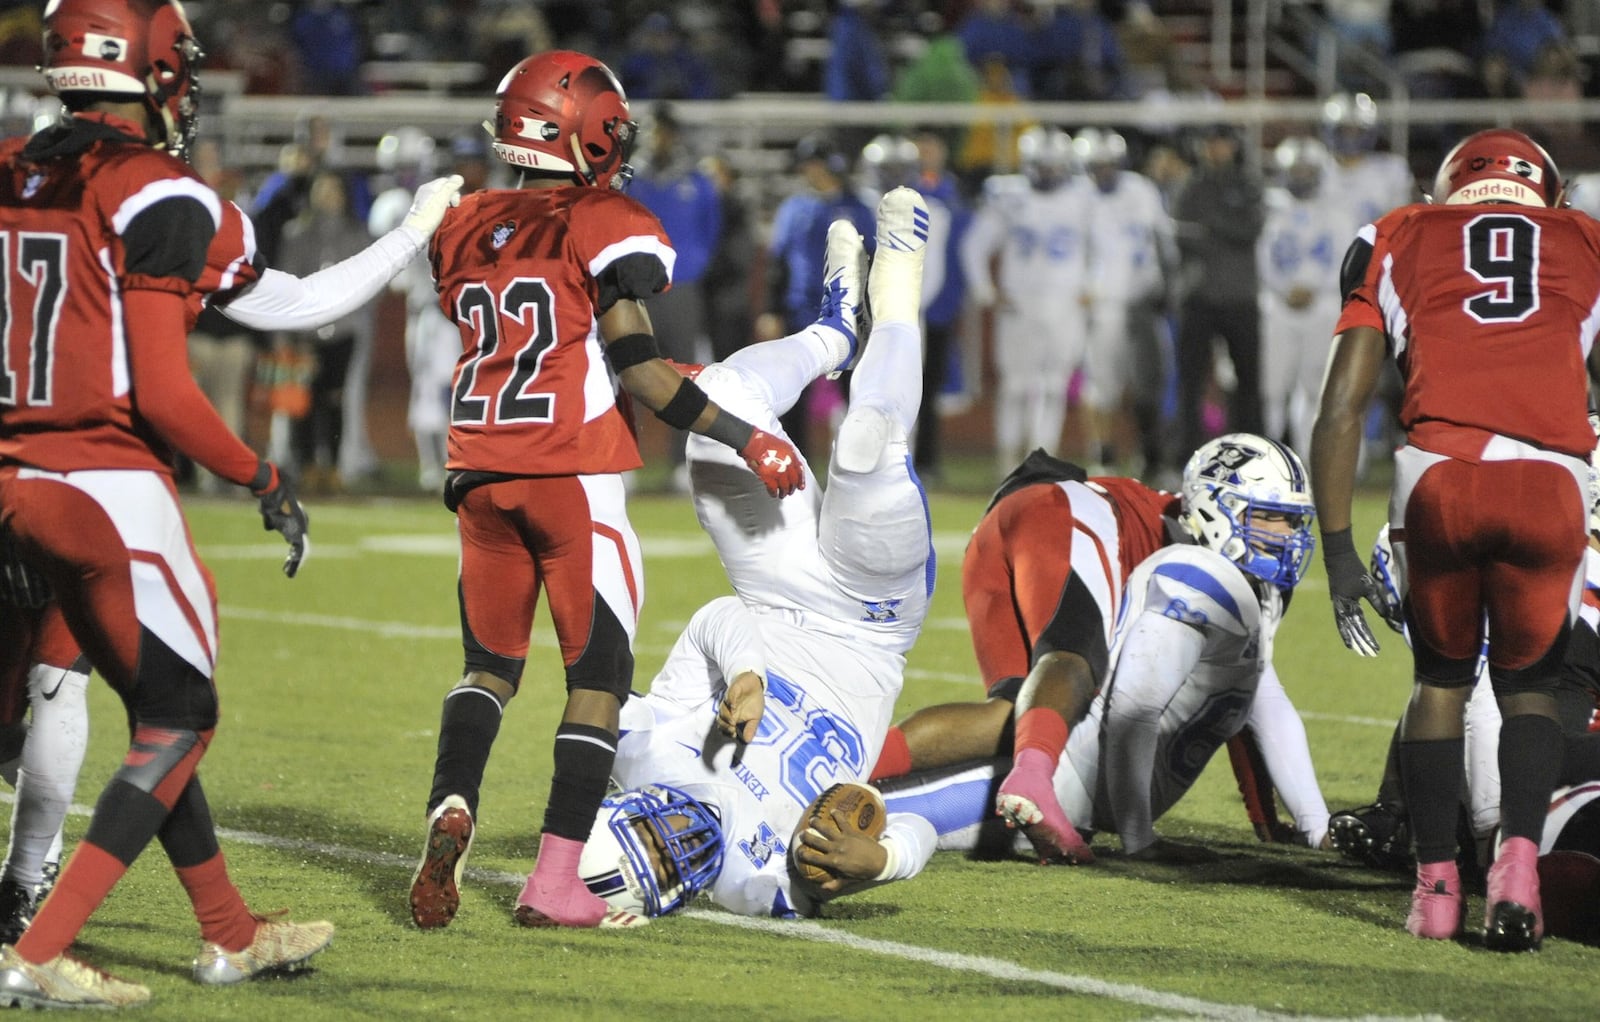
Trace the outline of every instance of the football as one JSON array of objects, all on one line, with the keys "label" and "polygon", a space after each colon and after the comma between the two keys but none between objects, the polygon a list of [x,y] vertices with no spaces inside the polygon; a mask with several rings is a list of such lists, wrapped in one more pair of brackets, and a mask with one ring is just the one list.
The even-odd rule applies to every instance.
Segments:
[{"label": "football", "polygon": [[834,810],[840,810],[844,816],[844,826],[875,841],[883,832],[886,820],[886,808],[877,790],[861,783],[845,782],[830,786],[808,806],[791,846],[791,865],[801,878],[814,884],[821,884],[832,878],[832,874],[825,868],[800,862],[797,856],[801,845],[799,834],[822,818],[830,818]]}]

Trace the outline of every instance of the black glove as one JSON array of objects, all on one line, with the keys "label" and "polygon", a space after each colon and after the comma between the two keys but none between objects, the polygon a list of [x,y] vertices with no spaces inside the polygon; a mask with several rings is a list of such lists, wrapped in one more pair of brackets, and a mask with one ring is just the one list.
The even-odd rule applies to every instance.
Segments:
[{"label": "black glove", "polygon": [[43,607],[49,603],[52,597],[51,589],[41,574],[23,561],[9,533],[0,534],[0,603],[21,609],[35,609]]},{"label": "black glove", "polygon": [[1363,656],[1375,656],[1380,647],[1366,620],[1360,604],[1363,598],[1381,611],[1381,594],[1378,586],[1354,546],[1350,528],[1335,532],[1322,534],[1325,568],[1337,626],[1345,646]]},{"label": "black glove", "polygon": [[291,548],[282,567],[285,575],[291,578],[295,576],[308,550],[308,516],[295,494],[288,478],[271,463],[263,460],[251,484],[251,493],[257,497],[265,531],[279,531]]}]

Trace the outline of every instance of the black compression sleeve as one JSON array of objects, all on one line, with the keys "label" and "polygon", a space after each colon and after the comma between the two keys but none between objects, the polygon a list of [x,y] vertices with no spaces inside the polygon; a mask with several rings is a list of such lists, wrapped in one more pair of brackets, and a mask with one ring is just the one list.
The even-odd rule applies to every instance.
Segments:
[{"label": "black compression sleeve", "polygon": [[687,379],[683,379],[671,400],[661,409],[655,413],[660,420],[677,429],[689,430],[709,403],[708,397],[698,385]]},{"label": "black compression sleeve", "polygon": [[755,433],[754,426],[720,408],[713,421],[703,434],[709,438],[720,442],[738,452],[742,452]]},{"label": "black compression sleeve", "polygon": [[627,335],[610,342],[605,347],[605,354],[613,370],[619,374],[630,368],[660,357],[660,353],[653,335],[641,332]]}]

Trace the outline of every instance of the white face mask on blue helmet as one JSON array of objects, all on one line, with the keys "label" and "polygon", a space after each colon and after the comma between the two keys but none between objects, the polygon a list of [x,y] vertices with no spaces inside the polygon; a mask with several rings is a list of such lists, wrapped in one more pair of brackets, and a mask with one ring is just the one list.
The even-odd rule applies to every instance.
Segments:
[{"label": "white face mask on blue helmet", "polygon": [[[1254,434],[1236,433],[1218,437],[1201,446],[1185,466],[1182,485],[1182,523],[1193,539],[1232,561],[1248,574],[1287,590],[1304,578],[1316,544],[1310,527],[1315,514],[1307,473],[1298,456],[1285,445]],[[1255,517],[1262,513],[1282,515],[1289,521],[1290,532],[1284,533],[1261,527]]]},{"label": "white face mask on blue helmet", "polygon": [[723,864],[724,844],[718,818],[711,808],[678,789],[663,785],[649,785],[607,796],[580,857],[579,874],[591,891],[616,908],[653,917],[667,914],[685,906],[717,879]]}]

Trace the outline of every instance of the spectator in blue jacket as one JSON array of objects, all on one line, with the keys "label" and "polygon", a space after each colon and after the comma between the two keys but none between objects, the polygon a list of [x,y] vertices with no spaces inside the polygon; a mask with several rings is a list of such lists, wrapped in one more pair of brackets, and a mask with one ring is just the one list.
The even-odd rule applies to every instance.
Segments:
[{"label": "spectator in blue jacket", "polygon": [[[939,396],[946,390],[952,376],[959,376],[959,349],[955,343],[965,295],[965,282],[958,253],[972,214],[961,195],[956,179],[948,170],[948,149],[941,130],[930,127],[921,129],[914,137],[921,158],[917,180],[911,183],[927,200],[931,219],[943,221],[944,246],[937,256],[930,248],[925,261],[924,280],[933,286],[925,287],[923,315],[924,321],[923,400],[919,410],[912,463],[917,473],[930,483],[942,477]],[[935,263],[942,264],[942,273],[929,271]],[[952,363],[957,365],[957,373],[951,373]]]},{"label": "spectator in blue jacket", "polygon": [[977,69],[993,55],[1000,55],[1011,73],[1014,89],[1022,96],[1030,95],[1030,75],[1034,57],[1033,28],[1029,21],[1014,8],[1010,0],[980,0],[956,26],[956,34],[962,41],[969,62]]},{"label": "spectator in blue jacket", "polygon": [[[657,216],[677,252],[671,289],[651,299],[649,312],[663,356],[682,362],[703,362],[709,359],[709,342],[706,329],[704,279],[722,230],[722,205],[715,182],[697,166],[696,157],[683,142],[681,124],[670,103],[657,103],[651,113],[648,147],[638,164],[628,192]],[[670,449],[673,466],[684,466],[686,432],[675,430]]]},{"label": "spectator in blue jacket", "polygon": [[706,61],[692,49],[670,15],[655,11],[641,22],[632,47],[623,57],[618,68],[619,78],[627,84],[628,95],[636,99],[662,99],[701,100],[717,98],[715,76]]}]

